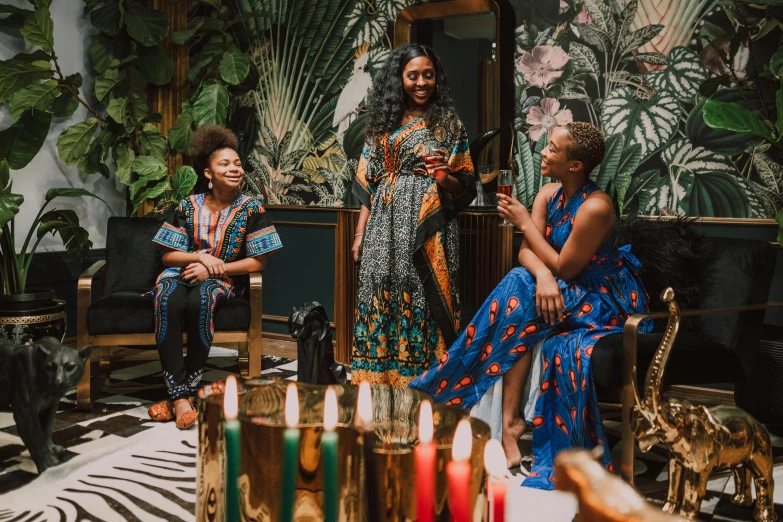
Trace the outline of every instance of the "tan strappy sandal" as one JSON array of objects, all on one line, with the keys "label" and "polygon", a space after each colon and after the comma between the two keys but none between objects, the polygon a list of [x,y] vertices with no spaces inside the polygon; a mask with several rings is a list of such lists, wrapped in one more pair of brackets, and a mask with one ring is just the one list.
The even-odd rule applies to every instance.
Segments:
[{"label": "tan strappy sandal", "polygon": [[175,414],[173,405],[170,399],[164,400],[154,404],[148,409],[148,413],[151,419],[157,422],[167,422],[175,419]]},{"label": "tan strappy sandal", "polygon": [[175,423],[178,429],[185,430],[189,428],[195,424],[198,418],[198,414],[195,409],[192,399],[179,399],[174,402],[174,409],[176,417],[176,421]]}]

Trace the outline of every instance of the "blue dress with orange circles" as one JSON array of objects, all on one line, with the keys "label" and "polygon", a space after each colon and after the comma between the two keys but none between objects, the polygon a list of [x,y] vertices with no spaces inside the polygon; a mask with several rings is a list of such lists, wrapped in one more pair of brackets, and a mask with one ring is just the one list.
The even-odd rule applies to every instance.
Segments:
[{"label": "blue dress with orange circles", "polygon": [[[526,420],[533,426],[533,463],[531,472],[522,485],[543,489],[554,489],[553,462],[558,451],[572,447],[592,448],[598,445],[604,446],[604,465],[611,470],[611,461],[590,370],[593,347],[602,336],[622,332],[624,321],[632,314],[646,312],[648,298],[638,274],[642,266],[626,246],[620,248],[615,234],[603,244],[578,276],[570,282],[557,279],[565,304],[564,320],[555,326],[549,325],[536,313],[535,300],[536,280],[524,267],[515,268],[501,281],[456,341],[437,363],[411,383],[411,387],[430,394],[436,402],[470,408],[479,401],[489,387],[541,340],[546,339],[542,347],[544,369],[534,417]],[[599,187],[590,180],[567,201],[560,186],[547,203],[546,240],[559,253],[573,229],[573,219],[582,204]]]}]

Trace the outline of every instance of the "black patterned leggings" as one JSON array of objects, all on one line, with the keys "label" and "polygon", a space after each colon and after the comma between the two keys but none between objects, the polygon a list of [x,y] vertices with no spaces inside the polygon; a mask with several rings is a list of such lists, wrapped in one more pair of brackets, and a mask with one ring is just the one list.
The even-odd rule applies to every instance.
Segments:
[{"label": "black patterned leggings", "polygon": [[[195,395],[197,391],[207,360],[214,333],[214,313],[217,307],[227,300],[227,291],[217,280],[209,279],[195,286],[187,286],[175,278],[161,280],[155,291],[155,327],[157,347],[169,396],[172,400]],[[183,356],[182,345],[183,325],[187,333],[187,356]]]}]

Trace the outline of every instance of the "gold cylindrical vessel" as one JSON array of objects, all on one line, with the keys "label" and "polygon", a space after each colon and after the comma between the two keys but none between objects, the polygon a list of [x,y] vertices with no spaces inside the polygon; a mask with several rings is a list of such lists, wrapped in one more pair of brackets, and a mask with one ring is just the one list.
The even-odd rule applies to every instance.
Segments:
[{"label": "gold cylindrical vessel", "polygon": [[[368,519],[368,498],[381,518],[372,522],[416,521],[416,478],[413,449],[418,439],[418,420],[419,404],[425,395],[410,389],[381,386],[373,386],[374,425],[377,438],[373,450],[376,491],[366,491],[362,435],[353,425],[358,391],[356,386],[335,386],[338,398],[339,463],[338,468],[339,511],[341,522],[363,522]],[[285,397],[286,382],[252,380],[245,383],[250,390],[240,396],[241,445],[240,486],[242,521],[278,520],[280,511]],[[323,428],[323,407],[324,387],[299,383],[300,441],[294,515],[296,521],[323,521],[323,473],[321,463],[320,441]],[[224,510],[225,451],[222,426],[222,395],[215,395],[202,401],[200,406],[199,461],[197,492],[197,521],[222,521]],[[446,463],[451,460],[451,446],[457,423],[468,414],[457,408],[434,405],[435,440],[437,447],[436,521],[450,521],[447,481],[445,471]],[[470,419],[473,432],[471,501],[477,521],[485,521],[483,448],[490,435],[489,426],[476,419]]]},{"label": "gold cylindrical vessel", "polygon": [[200,401],[199,405],[197,486],[196,491],[196,520],[202,522],[223,521],[225,517],[224,504],[225,492],[224,488],[225,466],[225,444],[223,428],[223,420],[222,395],[214,395]]}]

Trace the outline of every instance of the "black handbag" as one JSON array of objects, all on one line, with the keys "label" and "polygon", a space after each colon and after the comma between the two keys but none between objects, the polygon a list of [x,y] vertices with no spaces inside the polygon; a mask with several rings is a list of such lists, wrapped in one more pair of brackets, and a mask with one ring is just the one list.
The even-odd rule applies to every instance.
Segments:
[{"label": "black handbag", "polygon": [[288,331],[297,341],[297,382],[325,385],[336,384],[345,384],[348,375],[344,366],[335,362],[330,322],[325,310],[317,301],[305,303],[301,308],[294,308],[292,313],[288,320]]}]

